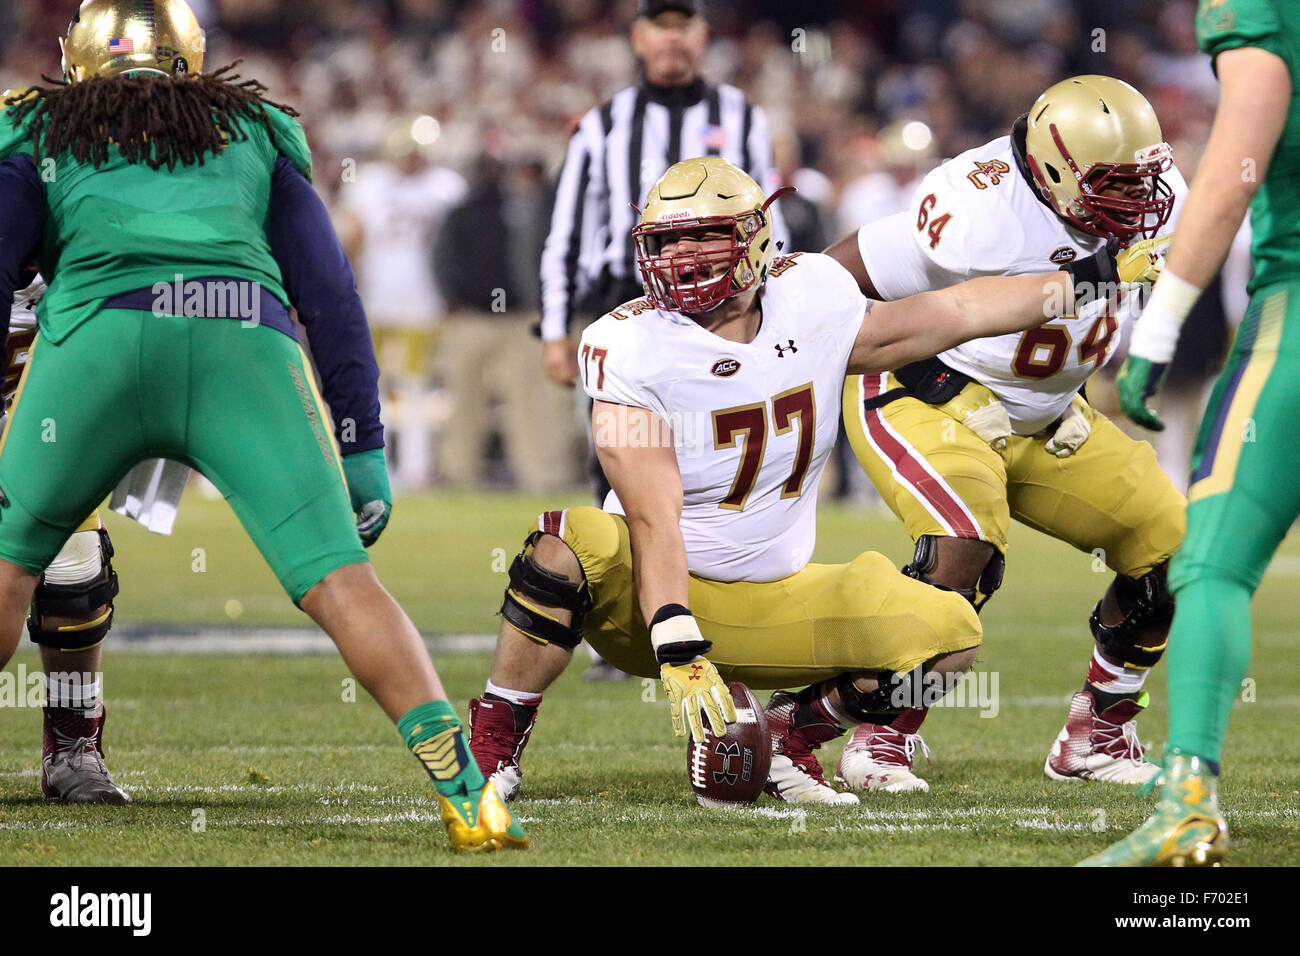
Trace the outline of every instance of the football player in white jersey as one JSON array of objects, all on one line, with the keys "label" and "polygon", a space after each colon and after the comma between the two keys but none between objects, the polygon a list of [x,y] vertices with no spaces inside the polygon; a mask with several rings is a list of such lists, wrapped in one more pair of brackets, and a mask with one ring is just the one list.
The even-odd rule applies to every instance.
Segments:
[{"label": "football player in white jersey", "polygon": [[755,687],[804,687],[796,694],[777,690],[766,709],[774,746],[768,793],[791,802],[857,803],[827,784],[813,750],[857,723],[887,721],[900,710],[897,675],[921,668],[955,677],[969,667],[981,639],[978,617],[968,601],[904,576],[883,556],[868,551],[846,565],[812,565],[818,478],[835,440],[844,375],[889,369],[977,336],[1028,328],[1074,309],[1069,275],[987,279],[895,303],[869,303],[843,269],[821,253],[774,258],[767,199],[752,178],[724,159],[712,156],[675,163],[654,186],[632,237],[647,297],[621,306],[586,328],[578,355],[584,387],[594,400],[593,431],[600,459],[613,488],[603,510],[589,507],[542,513],[511,568],[494,663],[484,696],[471,702],[471,747],[482,769],[509,798],[519,792],[521,753],[529,737],[543,692],[563,670],[583,636],[614,665],[634,675],[662,677],[676,733],[703,739],[702,711],[716,734],[736,715],[724,680],[741,680]]},{"label": "football player in white jersey", "polygon": [[[38,581],[28,623],[29,636],[40,648],[46,695],[43,717],[41,788],[48,800],[119,804],[129,802],[129,796],[114,783],[103,761],[102,738],[105,718],[100,677],[101,645],[111,626],[118,581],[111,564],[112,545],[96,510],[72,535]],[[45,281],[33,272],[30,283],[14,297],[5,352],[3,408],[7,410],[20,382],[36,332],[35,308],[45,290]]]},{"label": "football player in white jersey", "polygon": [[[916,541],[915,557],[904,573],[940,588],[959,592],[978,609],[1000,585],[1011,517],[1091,553],[1116,574],[1089,619],[1095,644],[1084,685],[1072,698],[1068,718],[1045,762],[1045,773],[1056,780],[1143,783],[1159,770],[1143,756],[1133,720],[1148,702],[1142,684],[1164,649],[1173,606],[1164,581],[1168,559],[1183,540],[1186,501],[1158,465],[1150,445],[1129,439],[1087,403],[1081,387],[1107,361],[1140,308],[1138,293],[1157,277],[1185,188],[1148,100],[1128,84],[1106,76],[1078,76],[1050,87],[1005,136],[943,163],[918,185],[908,212],[870,223],[829,249],[871,298],[893,300],[979,276],[1028,274],[1116,249],[1116,260],[1120,282],[1104,286],[1075,316],[1016,333],[961,344],[928,361],[847,380],[844,407],[846,429],[861,464]],[[853,789],[926,790],[929,786],[912,771],[924,709],[916,709],[885,726],[862,724],[847,745],[837,775]]]}]

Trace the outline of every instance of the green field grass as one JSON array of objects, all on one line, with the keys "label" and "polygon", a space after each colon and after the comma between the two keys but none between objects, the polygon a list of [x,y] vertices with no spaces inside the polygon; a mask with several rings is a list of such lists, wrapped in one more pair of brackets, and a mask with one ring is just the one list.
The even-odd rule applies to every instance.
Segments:
[{"label": "green field grass", "polygon": [[[1109,577],[1091,570],[1091,558],[1022,528],[1013,532],[1005,586],[983,614],[986,639],[977,670],[998,674],[998,716],[984,719],[975,708],[937,710],[924,726],[934,763],[920,765],[933,790],[922,795],[874,795],[859,807],[798,811],[765,798],[745,812],[708,812],[695,806],[684,772],[684,744],[671,736],[663,694],[655,683],[590,684],[580,679],[584,657],[548,693],[525,762],[524,798],[516,805],[535,843],[530,852],[483,860],[457,858],[445,845],[431,788],[387,721],[362,692],[355,703],[344,701],[346,670],[335,656],[141,654],[109,649],[105,666],[109,765],[136,802],[125,808],[48,806],[41,801],[37,777],[41,714],[30,708],[0,709],[0,865],[244,864],[734,864],[1066,865],[1110,842],[1144,818],[1152,802],[1121,787],[1055,784],[1042,776],[1042,760],[1064,717],[1066,696],[1080,685],[1090,648],[1086,617]],[[1300,705],[1300,635],[1294,612],[1300,542],[1292,537],[1255,603],[1254,701],[1238,703],[1228,741],[1224,799],[1235,843],[1228,862],[1241,865],[1293,864],[1300,856],[1300,750],[1295,737]],[[117,616],[122,630],[184,626],[280,627],[307,623],[285,598],[222,502],[189,496],[171,538],[158,538],[110,517],[123,584]],[[505,566],[537,511],[565,503],[503,494],[399,499],[393,523],[372,553],[381,577],[428,634],[493,632]],[[818,560],[845,560],[868,544],[901,564],[911,553],[898,524],[855,508],[822,508]],[[481,689],[490,661],[486,654],[440,655],[437,663],[458,710]],[[1162,670],[1149,683],[1154,705],[1138,724],[1144,741],[1162,740],[1166,714]],[[25,650],[8,668],[35,668],[36,656]],[[832,767],[841,748],[832,743],[822,761]]]}]

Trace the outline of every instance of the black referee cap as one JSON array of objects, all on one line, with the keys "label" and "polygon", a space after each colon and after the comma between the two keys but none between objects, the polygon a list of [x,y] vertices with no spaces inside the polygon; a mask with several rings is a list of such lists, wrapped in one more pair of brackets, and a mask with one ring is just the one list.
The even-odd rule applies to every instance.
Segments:
[{"label": "black referee cap", "polygon": [[702,15],[704,11],[704,0],[638,0],[637,17],[652,18],[664,12],[681,12],[690,15]]}]

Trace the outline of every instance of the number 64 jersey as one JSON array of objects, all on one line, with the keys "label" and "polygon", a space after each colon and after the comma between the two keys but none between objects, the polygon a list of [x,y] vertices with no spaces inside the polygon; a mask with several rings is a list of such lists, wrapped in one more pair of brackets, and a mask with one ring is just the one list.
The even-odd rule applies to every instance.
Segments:
[{"label": "number 64 jersey", "polygon": [[[1013,276],[1052,272],[1074,260],[1090,257],[1102,248],[1104,240],[1071,227],[1046,205],[1021,169],[1009,135],[964,153],[932,170],[915,189],[909,211],[862,225],[857,238],[864,265],[882,299],[891,300],[952,285],[981,276]],[[940,355],[945,364],[987,386],[1004,404],[1016,435],[1032,435],[1047,427],[1062,414],[1081,385],[1108,361],[1140,309],[1136,297],[1125,294],[1116,309],[1109,309],[1104,297],[1080,309],[1078,317],[1063,317],[1028,331],[973,340]],[[1174,211],[1162,231],[1170,240],[1188,187],[1176,168],[1164,176],[1175,195]]]},{"label": "number 64 jersey", "polygon": [[[686,314],[659,310],[645,299],[626,303],[590,325],[583,334],[578,355],[585,390],[593,399],[652,410],[670,426],[684,493],[681,525],[690,573],[719,581],[773,582],[803,569],[814,551],[817,490],[821,472],[837,436],[845,369],[868,304],[848,272],[826,255],[799,253],[774,260],[760,295],[762,322],[752,343],[736,343],[708,332]],[[649,443],[660,439],[627,428],[625,422],[600,422],[597,442]],[[604,504],[607,511],[625,513],[613,492]],[[622,435],[603,434],[608,428],[622,428]]]}]

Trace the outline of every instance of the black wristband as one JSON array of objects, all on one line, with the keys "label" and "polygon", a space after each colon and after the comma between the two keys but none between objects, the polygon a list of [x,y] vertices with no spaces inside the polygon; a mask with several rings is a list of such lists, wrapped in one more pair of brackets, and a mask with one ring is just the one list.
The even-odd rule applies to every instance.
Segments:
[{"label": "black wristband", "polygon": [[657,663],[678,666],[689,663],[699,657],[708,653],[712,647],[712,642],[705,640],[697,641],[684,641],[661,645],[656,650]]},{"label": "black wristband", "polygon": [[667,604],[660,607],[655,613],[648,625],[652,627],[661,622],[679,616],[692,614],[689,609],[679,604]]}]

